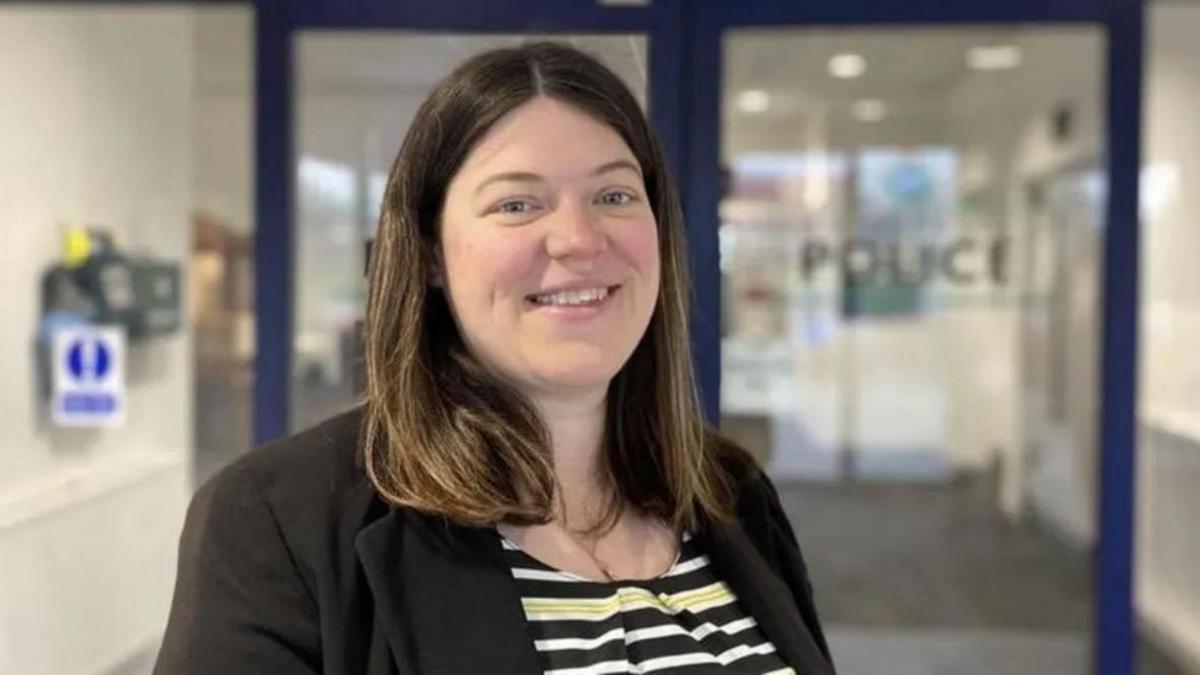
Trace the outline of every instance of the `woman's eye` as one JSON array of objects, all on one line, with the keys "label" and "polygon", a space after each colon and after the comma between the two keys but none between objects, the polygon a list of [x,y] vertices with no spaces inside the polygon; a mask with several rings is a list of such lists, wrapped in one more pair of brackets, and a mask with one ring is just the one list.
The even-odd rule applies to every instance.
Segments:
[{"label": "woman's eye", "polygon": [[525,200],[513,199],[515,200],[507,200],[500,203],[495,207],[495,211],[506,214],[524,214],[533,210],[533,206],[529,201]]},{"label": "woman's eye", "polygon": [[623,205],[634,201],[635,197],[633,194],[623,191],[614,191],[602,194],[599,199],[602,204],[609,205]]}]

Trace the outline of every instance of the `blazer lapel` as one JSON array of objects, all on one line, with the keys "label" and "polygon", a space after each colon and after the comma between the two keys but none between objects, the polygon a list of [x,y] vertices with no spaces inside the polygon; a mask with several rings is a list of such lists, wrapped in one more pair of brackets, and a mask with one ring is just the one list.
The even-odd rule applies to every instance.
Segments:
[{"label": "blazer lapel", "polygon": [[499,536],[491,529],[454,526],[439,518],[394,510],[358,534],[355,545],[399,672],[405,675],[477,675],[481,673],[500,675],[525,675],[541,670],[526,624],[517,588],[503,559]]},{"label": "blazer lapel", "polygon": [[752,615],[787,663],[793,667],[799,675],[833,675],[833,670],[820,651],[813,637],[803,622],[790,589],[771,569],[740,526],[736,524],[716,524],[710,526],[701,536],[710,559],[724,580],[732,589],[747,612]]}]

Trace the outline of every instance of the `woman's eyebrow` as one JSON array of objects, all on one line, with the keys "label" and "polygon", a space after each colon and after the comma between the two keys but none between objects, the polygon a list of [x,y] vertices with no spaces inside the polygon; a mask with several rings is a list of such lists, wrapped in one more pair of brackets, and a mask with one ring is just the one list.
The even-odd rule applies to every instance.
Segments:
[{"label": "woman's eyebrow", "polygon": [[591,172],[594,177],[608,172],[623,169],[629,169],[636,173],[639,177],[642,175],[640,167],[633,162],[625,159],[618,159],[601,165]]},{"label": "woman's eyebrow", "polygon": [[[501,173],[490,176],[479,183],[475,189],[475,194],[479,194],[484,188],[493,183],[500,182],[544,182],[545,178],[537,173],[518,171]],[[602,164],[591,171],[589,175],[598,176],[610,172],[623,169],[631,170],[640,177],[641,173],[640,167],[634,162],[624,159],[619,159]]]},{"label": "woman's eyebrow", "polygon": [[514,182],[544,182],[544,178],[537,174],[529,172],[506,172],[490,176],[477,185],[474,192],[477,195],[486,187],[492,183],[513,181]]}]

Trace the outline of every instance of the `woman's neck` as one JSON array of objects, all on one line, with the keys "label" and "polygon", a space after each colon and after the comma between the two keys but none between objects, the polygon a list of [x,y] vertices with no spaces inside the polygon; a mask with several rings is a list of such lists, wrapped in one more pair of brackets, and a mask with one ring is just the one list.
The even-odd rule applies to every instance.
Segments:
[{"label": "woman's neck", "polygon": [[589,528],[602,515],[610,495],[603,450],[605,419],[605,390],[566,397],[558,396],[534,401],[549,433],[556,476],[561,498],[556,506],[556,516],[573,529]]},{"label": "woman's neck", "polygon": [[678,538],[673,529],[661,521],[628,509],[623,510],[611,529],[580,536],[582,531],[589,531],[599,524],[613,496],[613,487],[609,481],[604,446],[606,403],[605,391],[593,396],[532,398],[550,435],[560,498],[556,504],[553,522],[529,526],[499,525],[497,529],[529,554],[552,566],[596,581],[656,578],[669,568],[677,556]]}]

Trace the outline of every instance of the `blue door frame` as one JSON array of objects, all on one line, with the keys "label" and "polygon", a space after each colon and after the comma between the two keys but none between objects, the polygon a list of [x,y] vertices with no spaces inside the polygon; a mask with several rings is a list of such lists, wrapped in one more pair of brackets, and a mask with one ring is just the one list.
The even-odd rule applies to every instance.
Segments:
[{"label": "blue door frame", "polygon": [[847,0],[806,3],[759,0],[654,0],[647,6],[603,6],[589,0],[420,0],[257,0],[257,219],[256,258],[258,325],[255,397],[255,439],[259,444],[287,432],[291,351],[292,215],[292,40],[296,30],[412,30],[458,32],[637,32],[650,37],[649,75],[651,116],[677,174],[684,201],[696,302],[693,330],[696,364],[707,414],[717,420],[720,382],[720,290],[717,229],[719,186],[721,35],[726,29],[779,26],[943,25],[1005,23],[1090,23],[1107,31],[1107,170],[1109,183],[1102,292],[1100,527],[1096,581],[1095,672],[1101,675],[1128,675],[1134,672],[1133,553],[1139,254],[1138,194],[1143,8],[1141,0],[974,0],[955,4],[933,0]]}]

